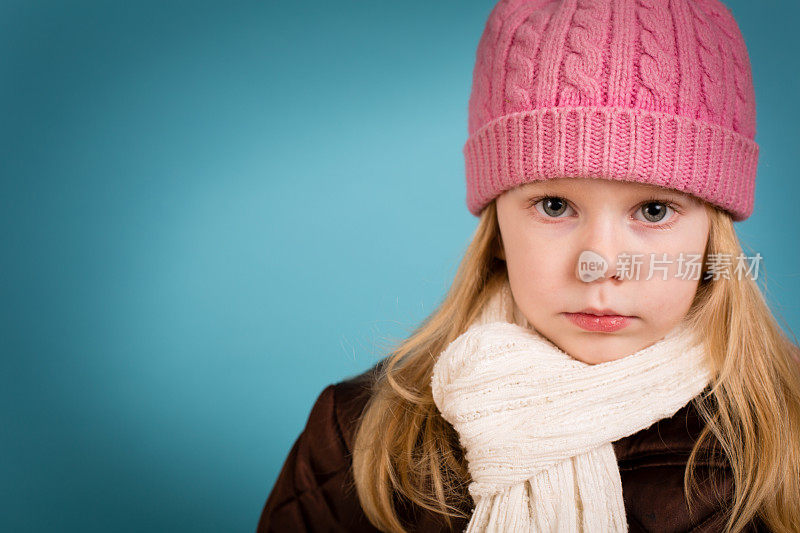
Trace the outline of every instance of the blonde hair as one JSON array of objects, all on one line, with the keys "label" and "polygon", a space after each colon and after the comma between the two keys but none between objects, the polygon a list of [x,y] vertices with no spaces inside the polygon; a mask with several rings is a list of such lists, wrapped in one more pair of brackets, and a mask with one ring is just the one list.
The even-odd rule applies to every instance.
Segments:
[{"label": "blonde hair", "polygon": [[[800,531],[800,349],[782,332],[754,279],[746,275],[702,279],[686,320],[703,339],[717,374],[709,392],[692,400],[706,424],[688,460],[684,478],[684,491],[692,507],[691,488],[697,488],[694,463],[706,450],[721,451],[732,467],[735,490],[730,516],[725,531],[739,531],[757,515],[775,532]],[[495,202],[486,206],[445,299],[419,326],[390,353],[377,373],[372,393],[358,424],[353,454],[353,475],[360,504],[373,526],[387,532],[406,532],[397,509],[412,504],[436,513],[451,527],[453,518],[467,518],[463,510],[470,502],[466,488],[471,478],[454,429],[440,416],[431,395],[430,380],[438,354],[470,325],[497,286],[507,280]],[[729,254],[734,258],[742,251],[729,214],[705,203],[711,221],[703,268],[705,273],[709,254]]]}]

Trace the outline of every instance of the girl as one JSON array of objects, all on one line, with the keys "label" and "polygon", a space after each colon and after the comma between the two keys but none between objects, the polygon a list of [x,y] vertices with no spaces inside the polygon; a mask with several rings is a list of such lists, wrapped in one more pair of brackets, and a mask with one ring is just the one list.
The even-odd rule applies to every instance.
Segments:
[{"label": "girl", "polygon": [[752,215],[758,146],[755,142],[755,101],[748,55],[737,23],[719,0],[500,0],[491,13],[479,43],[469,106],[469,137],[464,148],[468,208],[480,221],[448,294],[438,308],[385,359],[365,374],[326,388],[318,398],[262,512],[258,531],[787,531],[800,531],[800,350],[782,331],[757,287],[753,258],[742,254],[733,224]]}]

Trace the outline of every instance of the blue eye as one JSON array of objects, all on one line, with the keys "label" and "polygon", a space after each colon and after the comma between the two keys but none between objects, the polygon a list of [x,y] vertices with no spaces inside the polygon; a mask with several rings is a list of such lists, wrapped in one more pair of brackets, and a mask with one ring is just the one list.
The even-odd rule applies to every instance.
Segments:
[{"label": "blue eye", "polygon": [[663,203],[657,202],[648,202],[647,204],[643,205],[641,211],[647,220],[651,222],[661,222],[667,214],[669,207]]},{"label": "blue eye", "polygon": [[640,205],[636,212],[637,215],[641,214],[643,218],[635,218],[644,222],[656,225],[657,228],[664,229],[671,227],[678,211],[677,207],[672,202],[655,198],[650,198]]},{"label": "blue eye", "polygon": [[[559,218],[570,208],[569,205],[564,198],[550,196],[539,199],[533,199],[532,204],[538,211],[547,217],[554,218]],[[541,203],[541,208],[539,207]]]}]

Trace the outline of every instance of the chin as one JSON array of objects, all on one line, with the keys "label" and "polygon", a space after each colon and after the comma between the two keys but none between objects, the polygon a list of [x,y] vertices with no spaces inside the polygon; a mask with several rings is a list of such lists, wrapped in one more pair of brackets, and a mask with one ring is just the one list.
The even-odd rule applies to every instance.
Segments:
[{"label": "chin", "polygon": [[603,335],[599,337],[596,336],[591,340],[587,342],[580,342],[580,347],[573,350],[569,350],[562,347],[559,348],[574,359],[592,365],[621,359],[630,353],[623,349],[608,345],[603,346],[601,351],[599,344],[602,343],[601,337],[605,336],[607,339],[612,340],[611,335]]},{"label": "chin", "polygon": [[620,359],[626,356],[623,355],[619,356],[621,355],[610,355],[606,356],[595,356],[583,361],[589,364],[596,364],[608,362]]},{"label": "chin", "polygon": [[581,362],[592,365],[605,362],[610,361],[614,359],[613,357],[607,357],[601,354],[593,353],[578,352],[564,351],[568,354],[574,359]]}]

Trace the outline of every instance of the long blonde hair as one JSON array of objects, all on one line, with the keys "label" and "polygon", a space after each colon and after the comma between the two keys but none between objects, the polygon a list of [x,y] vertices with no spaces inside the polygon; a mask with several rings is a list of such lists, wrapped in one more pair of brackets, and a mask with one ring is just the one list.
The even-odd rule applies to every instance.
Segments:
[{"label": "long blonde hair", "polygon": [[[695,461],[708,449],[721,451],[732,467],[735,487],[734,500],[726,530],[737,532],[758,515],[773,531],[800,532],[800,349],[782,331],[754,279],[747,275],[702,279],[686,319],[703,338],[717,374],[710,391],[692,400],[706,424],[687,462],[683,487],[691,508]],[[495,201],[485,208],[444,301],[383,361],[357,430],[353,454],[353,472],[357,493],[364,512],[375,527],[387,532],[406,532],[397,509],[412,504],[436,513],[451,527],[453,518],[467,518],[463,510],[469,503],[467,466],[454,429],[440,415],[433,400],[430,385],[433,367],[439,353],[469,326],[498,285],[508,279],[502,255]],[[742,251],[730,215],[706,203],[711,227],[702,269],[705,273],[709,254],[727,254],[735,258]]]}]

